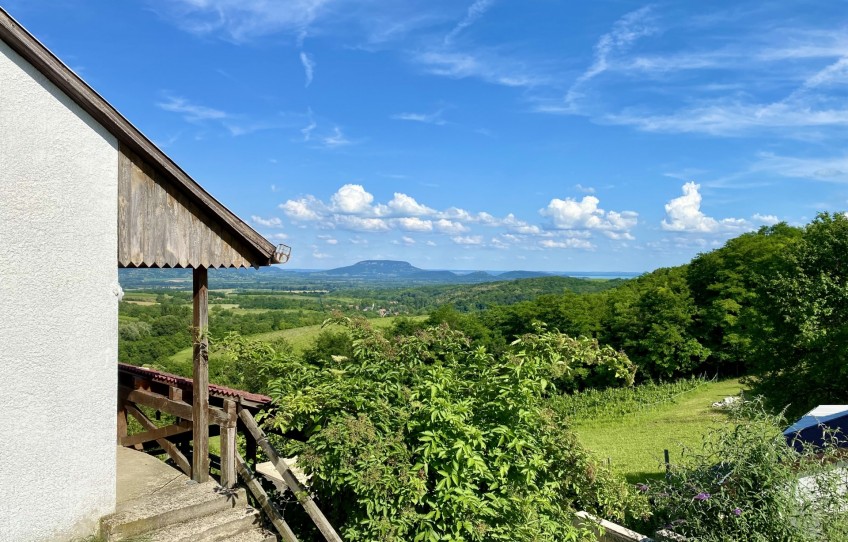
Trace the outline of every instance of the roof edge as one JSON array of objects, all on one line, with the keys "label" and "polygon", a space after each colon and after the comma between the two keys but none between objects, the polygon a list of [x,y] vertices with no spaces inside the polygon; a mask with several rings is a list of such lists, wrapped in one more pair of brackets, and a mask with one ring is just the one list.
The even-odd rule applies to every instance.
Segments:
[{"label": "roof edge", "polygon": [[206,191],[126,118],[1,7],[0,8],[0,38],[38,70],[122,143],[160,170],[183,191],[203,208],[222,221],[229,229],[257,251],[264,261],[253,262],[257,266],[265,266],[281,262],[277,256],[277,247],[261,235]]}]

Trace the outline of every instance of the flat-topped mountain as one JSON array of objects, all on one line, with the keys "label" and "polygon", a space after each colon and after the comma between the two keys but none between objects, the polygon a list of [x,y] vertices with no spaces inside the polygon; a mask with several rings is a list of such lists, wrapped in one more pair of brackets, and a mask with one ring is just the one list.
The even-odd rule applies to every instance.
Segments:
[{"label": "flat-topped mountain", "polygon": [[409,263],[404,261],[386,260],[364,260],[352,265],[328,270],[315,273],[314,274],[337,276],[396,276],[413,275],[421,273],[430,273],[434,271],[426,271],[413,266]]}]

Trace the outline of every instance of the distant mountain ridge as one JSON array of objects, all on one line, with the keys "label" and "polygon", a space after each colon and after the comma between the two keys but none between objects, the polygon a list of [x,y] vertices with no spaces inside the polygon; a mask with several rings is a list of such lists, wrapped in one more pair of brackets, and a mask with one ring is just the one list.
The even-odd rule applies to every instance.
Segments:
[{"label": "distant mountain ridge", "polygon": [[[336,286],[384,287],[444,285],[469,285],[532,279],[547,279],[569,275],[554,273],[522,270],[502,272],[471,271],[455,272],[447,270],[427,270],[416,267],[406,261],[390,260],[363,260],[352,265],[326,270],[293,269],[279,266],[264,267],[259,269],[225,269],[213,270],[210,274],[210,281],[216,288],[307,288],[322,288]],[[120,269],[121,284],[131,288],[156,287],[177,287],[181,284],[192,282],[190,270],[176,269]],[[578,281],[589,280],[585,278],[574,278]],[[608,273],[614,278],[615,273]]]}]

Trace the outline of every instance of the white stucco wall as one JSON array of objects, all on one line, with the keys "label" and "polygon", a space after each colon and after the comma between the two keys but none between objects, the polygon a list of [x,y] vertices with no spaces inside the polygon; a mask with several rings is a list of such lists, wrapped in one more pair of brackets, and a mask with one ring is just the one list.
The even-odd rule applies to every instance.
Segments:
[{"label": "white stucco wall", "polygon": [[115,498],[115,468],[117,324],[117,140],[0,40],[0,539],[19,542],[68,539],[93,533],[99,518],[113,511]]}]

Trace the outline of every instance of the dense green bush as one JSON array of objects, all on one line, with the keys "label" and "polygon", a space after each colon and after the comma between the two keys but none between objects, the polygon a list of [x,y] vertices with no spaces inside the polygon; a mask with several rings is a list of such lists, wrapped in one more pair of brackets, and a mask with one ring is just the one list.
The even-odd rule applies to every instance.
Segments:
[{"label": "dense green bush", "polygon": [[[653,528],[668,528],[700,542],[729,542],[744,541],[767,542],[841,542],[848,539],[848,498],[844,495],[846,476],[845,470],[837,467],[838,447],[828,446],[822,450],[809,450],[800,454],[787,445],[781,431],[786,422],[782,417],[765,414],[759,400],[738,407],[727,423],[709,435],[702,450],[685,450],[681,464],[674,465],[666,479],[637,486],[649,495],[654,510]],[[812,476],[805,487],[798,482],[802,476]]]},{"label": "dense green bush", "polygon": [[291,362],[270,389],[277,408],[264,422],[274,430],[306,434],[306,441],[280,439],[276,444],[287,454],[299,455],[299,465],[312,476],[313,489],[328,503],[327,512],[346,540],[355,541],[482,541],[591,540],[571,525],[574,508],[586,509],[605,517],[622,519],[637,501],[632,493],[584,452],[562,418],[547,406],[548,396],[579,366],[603,367],[607,374],[624,382],[632,381],[633,366],[620,354],[600,348],[591,340],[577,340],[544,330],[520,338],[501,357],[471,346],[464,335],[445,326],[432,327],[413,335],[390,340],[361,321],[335,320],[349,327],[353,346],[351,358],[333,357],[320,365]]}]

